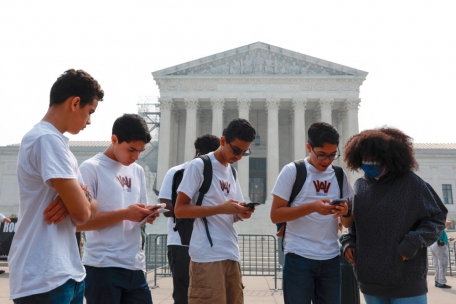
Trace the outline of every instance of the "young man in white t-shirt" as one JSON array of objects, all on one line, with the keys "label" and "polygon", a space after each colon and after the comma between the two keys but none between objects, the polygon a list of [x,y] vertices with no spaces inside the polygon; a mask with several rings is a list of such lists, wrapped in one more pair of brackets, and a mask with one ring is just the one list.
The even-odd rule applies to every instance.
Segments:
[{"label": "young man in white t-shirt", "polygon": [[[208,154],[213,170],[212,183],[202,202],[202,206],[195,206],[203,180],[203,160],[199,158],[190,161],[186,167],[182,181],[178,189],[178,195],[175,210],[176,218],[195,218],[189,249],[191,259],[190,268],[190,283],[188,293],[190,304],[199,303],[235,304],[243,303],[243,290],[237,234],[233,226],[236,221],[249,218],[254,210],[245,206],[238,179],[233,176],[231,165],[239,160],[244,156],[250,155],[250,145],[256,134],[255,130],[247,120],[238,118],[231,121],[229,125],[224,129],[220,142],[220,147],[214,152]],[[212,240],[212,247],[208,237],[203,218],[207,218],[209,234]]]},{"label": "young man in white t-shirt", "polygon": [[102,153],[98,154],[82,163],[80,169],[82,175],[94,197],[98,200],[100,212],[97,218],[77,227],[77,231],[85,231],[86,240],[82,261],[85,266],[87,274],[85,281],[86,288],[85,293],[87,304],[132,303],[152,303],[151,293],[144,274],[145,270],[145,256],[142,250],[141,229],[139,222],[149,215],[147,222],[151,224],[157,214],[147,207],[146,181],[143,168],[135,163],[141,153],[151,138],[147,125],[143,118],[136,114],[124,114],[115,121],[112,128],[111,145]]},{"label": "young man in white t-shirt", "polygon": [[[175,304],[188,304],[189,273],[190,257],[188,251],[188,245],[182,245],[181,239],[179,233],[173,230],[175,226],[174,209],[172,203],[172,190],[173,178],[176,172],[183,169],[187,166],[188,162],[182,164],[169,169],[165,176],[158,196],[160,203],[166,203],[166,209],[171,210],[164,214],[168,219],[168,234],[167,239],[168,255],[168,259],[173,279],[173,294],[172,294]],[[194,143],[195,151],[195,157],[213,152],[219,148],[220,140],[217,136],[206,134],[197,138]]]},{"label": "young man in white t-shirt", "polygon": [[19,187],[20,205],[17,228],[11,247],[8,263],[10,268],[10,298],[16,303],[83,303],[84,282],[85,272],[80,260],[78,247],[75,238],[76,224],[83,224],[98,214],[98,204],[82,186],[83,181],[79,173],[77,161],[69,148],[69,139],[63,133],[77,134],[91,123],[90,117],[95,111],[104,94],[97,81],[84,71],[70,69],[58,78],[51,88],[49,108],[42,121],[35,125],[22,139],[18,156],[17,171]]},{"label": "young man in white t-shirt", "polygon": [[[303,186],[290,207],[286,207],[296,178],[297,169],[294,163],[290,163],[283,168],[272,191],[273,199],[271,210],[271,219],[273,223],[287,222],[284,244],[285,261],[283,272],[283,292],[285,304],[299,303],[310,304],[312,298],[319,303],[331,304],[340,302],[340,272],[338,234],[338,217],[349,216],[349,207],[347,203],[343,203],[337,206],[329,204],[332,200],[342,198],[350,198],[355,194],[344,172],[341,196],[335,172],[331,163],[340,156],[339,147],[339,135],[337,131],[332,125],[322,122],[318,122],[311,125],[308,131],[308,141],[306,145],[309,156],[304,160],[307,171],[307,176]],[[342,223],[350,220],[342,217]]]}]

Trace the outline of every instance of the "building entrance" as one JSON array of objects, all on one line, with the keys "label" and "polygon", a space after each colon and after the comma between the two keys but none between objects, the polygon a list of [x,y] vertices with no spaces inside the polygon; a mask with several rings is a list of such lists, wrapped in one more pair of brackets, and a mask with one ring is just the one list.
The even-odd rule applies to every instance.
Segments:
[{"label": "building entrance", "polygon": [[249,194],[251,202],[264,204],[266,199],[266,158],[250,158],[249,165],[250,172],[249,175]]}]

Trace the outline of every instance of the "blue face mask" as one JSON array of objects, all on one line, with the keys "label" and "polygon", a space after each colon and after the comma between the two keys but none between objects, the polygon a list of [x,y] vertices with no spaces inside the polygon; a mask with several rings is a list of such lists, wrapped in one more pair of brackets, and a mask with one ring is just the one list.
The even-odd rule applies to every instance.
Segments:
[{"label": "blue face mask", "polygon": [[367,177],[371,178],[375,178],[382,174],[383,170],[382,166],[378,164],[372,163],[362,163],[362,169]]}]

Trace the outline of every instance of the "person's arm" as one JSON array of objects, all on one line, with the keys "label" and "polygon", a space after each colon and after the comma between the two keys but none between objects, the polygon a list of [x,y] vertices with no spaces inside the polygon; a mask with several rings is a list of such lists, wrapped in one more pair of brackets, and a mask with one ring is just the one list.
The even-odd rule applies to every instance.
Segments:
[{"label": "person's arm", "polygon": [[1,223],[5,222],[10,223],[11,221],[9,218],[0,213],[0,223]]},{"label": "person's arm", "polygon": [[76,179],[67,179],[58,178],[54,179],[51,179],[51,182],[61,198],[73,223],[76,225],[81,225],[85,223],[89,220],[97,216],[98,212],[98,202],[92,198],[92,202],[89,202],[81,187]]},{"label": "person's arm", "polygon": [[159,203],[164,203],[166,205],[165,208],[166,209],[170,210],[169,211],[164,213],[163,215],[166,217],[170,217],[174,216],[174,206],[172,205],[172,201],[168,199],[160,198],[159,201]]},{"label": "person's arm", "polygon": [[353,265],[355,265],[354,253],[356,244],[356,227],[354,221],[353,224],[349,227],[348,232],[348,233],[344,235],[342,240],[341,242],[343,249],[343,253],[345,258],[347,262]]},{"label": "person's arm", "polygon": [[[153,211],[147,208],[147,206],[143,204],[133,204],[126,208],[116,210],[107,212],[103,212],[99,214],[96,218],[88,221],[85,224],[77,226],[77,231],[83,231],[98,230],[106,228],[114,225],[125,220],[128,220],[134,222],[139,222],[149,215],[153,213]],[[150,217],[152,221],[156,218],[156,214]]]},{"label": "person's arm", "polygon": [[[354,220],[353,213],[353,200],[348,200],[347,207],[347,213],[341,215],[340,217],[342,225],[346,228],[348,228],[352,225]],[[348,212],[350,212],[351,209],[351,213],[349,217],[345,217]]]},{"label": "person's arm", "polygon": [[416,190],[415,189],[413,199],[417,201],[416,207],[421,209],[421,219],[417,222],[417,226],[412,230],[407,233],[402,241],[399,245],[399,253],[406,259],[412,259],[420,248],[432,245],[438,238],[444,229],[448,211],[439,197],[431,186],[426,183],[426,187],[415,184]]}]

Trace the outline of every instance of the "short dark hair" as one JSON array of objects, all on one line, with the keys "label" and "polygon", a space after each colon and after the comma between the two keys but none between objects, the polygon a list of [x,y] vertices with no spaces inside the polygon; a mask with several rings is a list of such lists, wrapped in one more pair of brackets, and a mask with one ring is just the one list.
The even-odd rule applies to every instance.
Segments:
[{"label": "short dark hair", "polygon": [[112,134],[117,136],[118,140],[118,143],[126,142],[139,141],[137,140],[143,141],[147,144],[151,141],[151,136],[147,125],[144,119],[140,115],[136,114],[125,114],[115,120],[112,129]]},{"label": "short dark hair", "polygon": [[216,150],[217,150],[220,144],[220,140],[217,136],[209,134],[205,134],[197,138],[194,143],[195,150],[199,150],[201,155],[207,154]]},{"label": "short dark hair", "polygon": [[324,143],[334,144],[339,145],[339,134],[336,128],[330,124],[323,122],[314,122],[308,130],[308,143],[313,147],[323,147]]},{"label": "short dark hair", "polygon": [[398,175],[418,169],[418,164],[414,156],[413,143],[413,139],[398,129],[389,127],[384,127],[380,128],[365,130],[351,137],[345,145],[344,152],[344,160],[348,168],[352,170],[357,170],[361,168],[363,159],[365,160],[374,161],[382,166],[387,168],[388,172]]},{"label": "short dark hair", "polygon": [[256,135],[256,131],[247,119],[237,118],[233,119],[223,131],[223,136],[225,137],[227,144],[237,139],[247,142],[253,142]]},{"label": "short dark hair", "polygon": [[82,70],[69,69],[62,74],[55,82],[52,87],[50,93],[50,100],[49,107],[55,104],[61,104],[71,96],[77,96],[81,98],[80,105],[81,108],[90,103],[95,99],[102,101],[104,96],[104,92],[97,81],[88,73]]}]

